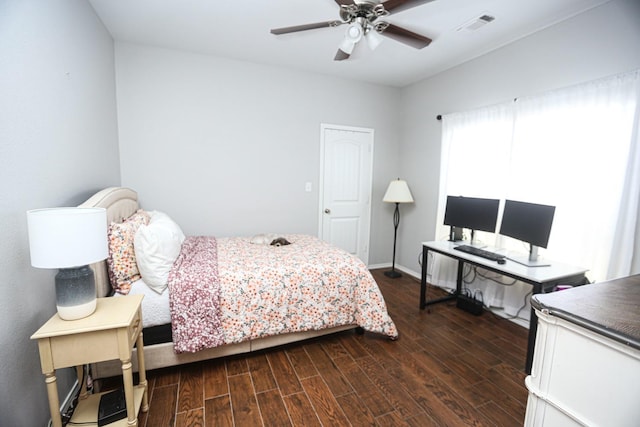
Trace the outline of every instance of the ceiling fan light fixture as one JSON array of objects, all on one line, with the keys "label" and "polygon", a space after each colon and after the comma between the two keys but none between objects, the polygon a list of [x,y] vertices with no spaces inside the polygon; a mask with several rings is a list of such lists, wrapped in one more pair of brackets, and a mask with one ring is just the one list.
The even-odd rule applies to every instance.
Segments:
[{"label": "ceiling fan light fixture", "polygon": [[342,42],[339,47],[339,49],[348,55],[350,55],[353,51],[356,43],[355,43],[351,41],[347,38],[345,38]]},{"label": "ceiling fan light fixture", "polygon": [[349,25],[346,31],[345,39],[349,41],[354,44],[358,42],[362,39],[364,31],[362,26],[358,23],[354,23]]},{"label": "ceiling fan light fixture", "polygon": [[369,29],[365,34],[365,39],[367,43],[367,45],[371,51],[375,50],[382,42],[385,39],[373,28],[369,28]]},{"label": "ceiling fan light fixture", "polygon": [[[333,20],[273,29],[271,30],[272,34],[279,35],[317,29],[335,27],[343,24],[347,27],[344,37],[334,59],[337,61],[341,61],[358,55],[364,48],[358,47],[360,41],[365,37],[367,46],[371,50],[376,49],[384,38],[389,38],[414,48],[421,49],[429,45],[432,40],[420,34],[415,33],[405,28],[382,21],[380,17],[385,17],[397,12],[416,7],[435,0],[334,0],[340,8],[339,12],[340,20]],[[494,18],[488,15],[481,17],[483,22],[489,22]]]}]

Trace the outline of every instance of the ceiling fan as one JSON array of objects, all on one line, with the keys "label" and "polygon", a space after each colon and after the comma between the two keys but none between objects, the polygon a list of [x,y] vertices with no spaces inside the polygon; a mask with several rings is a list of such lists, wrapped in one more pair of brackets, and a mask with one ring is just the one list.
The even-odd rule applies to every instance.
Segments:
[{"label": "ceiling fan", "polygon": [[271,33],[277,35],[329,27],[336,27],[344,24],[348,24],[345,37],[333,59],[337,61],[348,59],[351,55],[357,43],[364,38],[372,50],[382,42],[382,35],[418,49],[422,49],[431,43],[432,39],[379,19],[389,15],[430,2],[435,0],[388,0],[384,1],[374,0],[333,0],[341,7],[339,12],[340,20],[336,20],[272,29]]}]

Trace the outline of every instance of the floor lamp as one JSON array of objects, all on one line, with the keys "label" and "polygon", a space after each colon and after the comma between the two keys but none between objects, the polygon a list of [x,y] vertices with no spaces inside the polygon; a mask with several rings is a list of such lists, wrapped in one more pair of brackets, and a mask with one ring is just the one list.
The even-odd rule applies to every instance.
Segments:
[{"label": "floor lamp", "polygon": [[386,277],[397,278],[401,277],[401,274],[395,270],[396,243],[397,241],[397,231],[400,219],[399,208],[399,203],[413,203],[414,201],[406,181],[399,179],[391,181],[383,198],[383,202],[391,203],[395,203],[394,220],[394,235],[393,256],[392,269],[384,273]]}]

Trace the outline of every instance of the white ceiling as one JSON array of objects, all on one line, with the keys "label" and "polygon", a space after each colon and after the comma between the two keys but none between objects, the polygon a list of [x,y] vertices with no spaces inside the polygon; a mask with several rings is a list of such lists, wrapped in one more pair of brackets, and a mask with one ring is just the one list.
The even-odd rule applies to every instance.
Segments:
[{"label": "white ceiling", "polygon": [[[372,53],[361,41],[351,59],[344,61],[333,61],[334,56],[343,37],[346,26],[319,29],[277,36],[271,34],[269,29],[339,19],[339,5],[332,0],[89,0],[115,40],[183,50],[247,61],[327,74],[374,83],[400,87],[416,82],[493,50],[610,0],[437,0],[391,15],[384,20],[433,39],[432,44],[420,51],[388,38]],[[475,31],[458,29],[483,14],[492,15],[496,20]]]}]

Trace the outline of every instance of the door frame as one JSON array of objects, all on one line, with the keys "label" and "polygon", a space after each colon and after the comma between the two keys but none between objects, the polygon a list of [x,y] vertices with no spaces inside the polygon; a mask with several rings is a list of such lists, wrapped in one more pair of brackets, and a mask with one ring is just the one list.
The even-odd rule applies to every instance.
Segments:
[{"label": "door frame", "polygon": [[360,132],[369,134],[371,138],[370,161],[371,165],[368,178],[370,183],[368,191],[366,195],[369,201],[368,216],[368,220],[365,225],[365,230],[367,235],[366,248],[366,260],[362,260],[368,267],[369,261],[371,234],[371,221],[372,205],[374,157],[375,139],[375,130],[371,128],[337,125],[325,123],[321,123],[320,130],[320,159],[318,203],[318,237],[322,240],[323,232],[323,215],[324,193],[325,143],[324,134],[326,129],[331,129],[356,132]]}]

